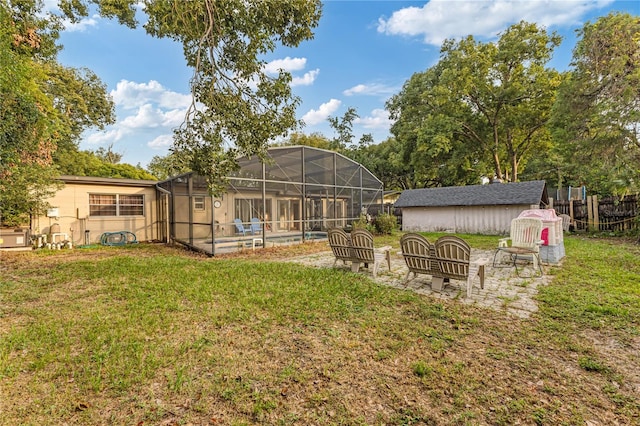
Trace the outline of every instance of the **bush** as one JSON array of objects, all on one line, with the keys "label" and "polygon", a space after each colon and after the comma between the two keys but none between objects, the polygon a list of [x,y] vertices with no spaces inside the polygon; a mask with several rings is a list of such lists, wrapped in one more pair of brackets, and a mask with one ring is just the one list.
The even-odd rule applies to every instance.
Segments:
[{"label": "bush", "polygon": [[395,215],[389,214],[380,214],[373,219],[373,224],[378,234],[391,234],[397,226],[397,219]]},{"label": "bush", "polygon": [[372,222],[371,224],[368,216],[362,213],[357,221],[352,222],[352,229],[365,229],[372,233],[376,233],[376,229]]}]

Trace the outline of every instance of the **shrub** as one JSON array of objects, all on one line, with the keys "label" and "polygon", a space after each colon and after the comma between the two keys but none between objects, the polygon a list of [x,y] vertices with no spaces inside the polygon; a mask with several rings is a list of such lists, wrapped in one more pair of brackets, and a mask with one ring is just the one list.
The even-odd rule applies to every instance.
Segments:
[{"label": "shrub", "polygon": [[365,229],[372,233],[376,233],[376,229],[372,222],[371,224],[368,216],[362,213],[357,221],[352,222],[352,229]]},{"label": "shrub", "polygon": [[381,214],[377,216],[373,219],[373,224],[376,230],[380,234],[391,234],[393,230],[397,228],[397,219],[395,215],[384,213],[386,214]]}]

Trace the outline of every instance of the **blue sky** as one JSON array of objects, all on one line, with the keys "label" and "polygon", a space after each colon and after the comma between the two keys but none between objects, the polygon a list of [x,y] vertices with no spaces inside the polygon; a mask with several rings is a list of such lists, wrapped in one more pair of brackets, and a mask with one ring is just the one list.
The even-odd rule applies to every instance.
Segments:
[{"label": "blue sky", "polygon": [[[285,68],[293,74],[293,92],[302,99],[297,115],[307,123],[300,131],[307,134],[319,132],[330,138],[334,135],[327,121],[327,117],[341,117],[349,107],[355,108],[360,117],[354,124],[355,143],[362,134],[371,133],[376,144],[389,137],[390,121],[384,108],[387,99],[400,91],[402,86],[414,73],[423,71],[437,63],[442,41],[448,38],[461,38],[470,34],[482,41],[490,41],[512,24],[522,20],[536,23],[563,36],[563,43],[556,51],[550,65],[559,70],[567,69],[576,40],[575,33],[586,21],[592,21],[613,11],[622,11],[640,16],[640,1],[634,0],[543,0],[495,0],[432,0],[428,1],[326,1],[323,5],[323,14],[313,40],[305,42],[295,49],[280,49],[267,57],[268,68]],[[190,101],[188,82],[193,72],[184,65],[181,46],[169,40],[151,38],[141,29],[131,30],[112,21],[93,16],[68,27],[61,37],[63,47],[58,60],[66,66],[90,68],[101,78],[116,103],[117,122],[103,131],[87,130],[79,148],[92,150],[112,145],[114,150],[123,154],[123,162],[146,166],[154,155],[166,155],[171,144],[172,129],[180,125]]]}]

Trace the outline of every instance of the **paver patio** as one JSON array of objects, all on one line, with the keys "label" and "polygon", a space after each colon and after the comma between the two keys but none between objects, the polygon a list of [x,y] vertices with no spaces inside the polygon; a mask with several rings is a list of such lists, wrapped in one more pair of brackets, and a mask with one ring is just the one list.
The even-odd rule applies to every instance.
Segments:
[{"label": "paver patio", "polygon": [[[502,310],[522,318],[527,318],[538,309],[534,297],[537,293],[538,286],[546,285],[553,277],[545,273],[542,277],[526,278],[517,276],[514,267],[492,267],[494,251],[486,250],[472,250],[471,260],[485,258],[489,260],[485,273],[485,287],[481,289],[477,277],[470,298],[465,298],[465,283],[461,281],[453,281],[444,287],[442,292],[431,291],[431,277],[427,275],[418,275],[415,279],[411,279],[405,288],[404,281],[407,271],[407,267],[401,255],[397,253],[391,253],[391,272],[385,264],[381,266],[375,279],[367,268],[362,268],[360,273],[365,274],[379,283],[401,289],[413,290],[417,293],[441,299],[458,299],[461,303],[472,304],[498,310]],[[332,268],[335,258],[331,251],[327,251],[293,258],[288,261],[323,268]],[[336,267],[350,272],[350,266],[338,260]],[[530,264],[525,270],[525,274],[532,272]],[[548,270],[543,264],[543,270]]]}]

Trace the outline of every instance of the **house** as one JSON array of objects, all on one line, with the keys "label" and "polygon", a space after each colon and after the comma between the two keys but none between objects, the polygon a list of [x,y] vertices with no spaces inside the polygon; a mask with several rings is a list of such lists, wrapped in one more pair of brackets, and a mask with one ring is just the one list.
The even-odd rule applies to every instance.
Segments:
[{"label": "house", "polygon": [[216,197],[210,195],[204,178],[192,172],[160,182],[143,180],[66,176],[60,177],[65,186],[48,201],[52,208],[41,217],[32,218],[31,236],[45,235],[58,241],[71,241],[73,245],[98,243],[103,233],[126,231],[135,234],[137,241],[150,241],[175,242],[212,254],[248,247],[288,244],[326,237],[326,230],[331,227],[344,226],[358,219],[361,213],[381,209],[383,201],[383,184],[363,166],[335,152],[304,146],[269,147],[265,162],[256,157],[243,157],[239,159],[240,169],[228,176],[227,192]]},{"label": "house", "polygon": [[548,203],[545,180],[534,181],[513,183],[495,183],[484,185],[430,188],[403,191],[394,206],[402,210],[402,227],[404,231],[474,233],[491,235],[496,234],[508,234],[512,220],[525,210],[547,207]]},{"label": "house", "polygon": [[158,215],[156,181],[146,180],[90,177],[82,176],[62,176],[58,179],[65,184],[48,202],[52,207],[42,216],[33,218],[31,224],[31,235],[44,235],[60,234],[55,237],[53,242],[70,241],[75,245],[95,243],[99,241],[102,234],[108,232],[128,231],[134,233],[139,241],[158,240],[158,229],[160,225]]}]

